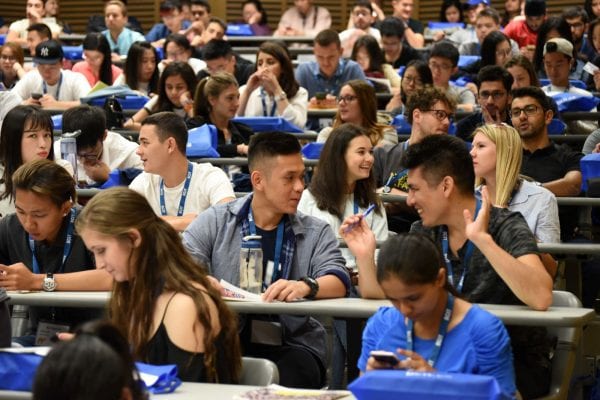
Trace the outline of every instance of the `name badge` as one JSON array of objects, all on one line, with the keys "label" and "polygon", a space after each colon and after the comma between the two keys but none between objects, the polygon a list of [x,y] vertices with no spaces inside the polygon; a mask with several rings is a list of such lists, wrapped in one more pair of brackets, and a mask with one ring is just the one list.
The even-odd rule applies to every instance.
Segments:
[{"label": "name badge", "polygon": [[251,343],[278,346],[282,346],[282,330],[280,322],[276,322],[257,320],[252,320],[251,327]]},{"label": "name badge", "polygon": [[67,332],[70,330],[70,326],[68,324],[64,324],[57,322],[39,321],[38,325],[35,342],[35,346],[50,346],[52,343],[52,339],[60,332]]}]

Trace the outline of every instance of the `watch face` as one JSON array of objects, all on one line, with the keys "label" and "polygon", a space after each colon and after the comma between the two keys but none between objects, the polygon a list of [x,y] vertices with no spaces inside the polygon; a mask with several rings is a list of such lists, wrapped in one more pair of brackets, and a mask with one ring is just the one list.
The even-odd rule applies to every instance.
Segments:
[{"label": "watch face", "polygon": [[56,288],[56,283],[54,278],[46,277],[45,277],[43,281],[43,290],[46,291],[54,291]]}]

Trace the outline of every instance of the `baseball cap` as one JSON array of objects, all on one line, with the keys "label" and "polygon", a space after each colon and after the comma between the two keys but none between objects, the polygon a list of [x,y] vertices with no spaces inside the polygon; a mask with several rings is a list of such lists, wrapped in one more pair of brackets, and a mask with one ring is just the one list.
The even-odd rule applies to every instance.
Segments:
[{"label": "baseball cap", "polygon": [[37,64],[54,64],[58,62],[62,61],[64,55],[61,44],[54,40],[49,40],[39,43],[36,47],[35,52],[35,56],[32,61]]},{"label": "baseball cap", "polygon": [[556,52],[561,53],[570,58],[573,58],[573,45],[567,40],[563,38],[554,38],[549,40],[544,44],[543,54],[544,56],[548,53]]},{"label": "baseball cap", "polygon": [[526,0],[524,8],[524,15],[532,17],[542,16],[546,14],[546,0]]},{"label": "baseball cap", "polygon": [[490,5],[490,1],[488,0],[469,0],[465,3],[466,7],[474,7],[480,4],[485,4],[483,5],[489,6]]}]

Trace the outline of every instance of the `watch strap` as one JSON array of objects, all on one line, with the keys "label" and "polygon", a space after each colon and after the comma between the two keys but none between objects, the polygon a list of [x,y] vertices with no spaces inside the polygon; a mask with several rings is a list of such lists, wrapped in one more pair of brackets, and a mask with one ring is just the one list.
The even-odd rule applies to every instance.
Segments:
[{"label": "watch strap", "polygon": [[303,282],[309,286],[310,290],[309,294],[304,297],[307,299],[314,299],[316,296],[318,292],[319,288],[319,284],[316,279],[313,278],[308,276],[306,276],[299,279],[299,280]]}]

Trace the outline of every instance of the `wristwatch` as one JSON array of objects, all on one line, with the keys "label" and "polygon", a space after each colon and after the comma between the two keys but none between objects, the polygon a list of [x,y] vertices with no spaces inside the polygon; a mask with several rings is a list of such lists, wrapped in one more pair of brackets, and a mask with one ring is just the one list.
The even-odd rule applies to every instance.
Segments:
[{"label": "wristwatch", "polygon": [[287,99],[287,94],[283,91],[282,90],[279,94],[274,96],[273,98],[275,102],[276,102]]},{"label": "wristwatch", "polygon": [[55,291],[57,287],[57,284],[53,273],[50,272],[49,271],[43,281],[42,288],[44,291],[49,292]]},{"label": "wristwatch", "polygon": [[303,277],[298,280],[301,281],[305,283],[309,286],[310,290],[309,294],[304,297],[307,299],[314,299],[319,290],[319,286],[318,282],[314,278],[307,276]]}]

